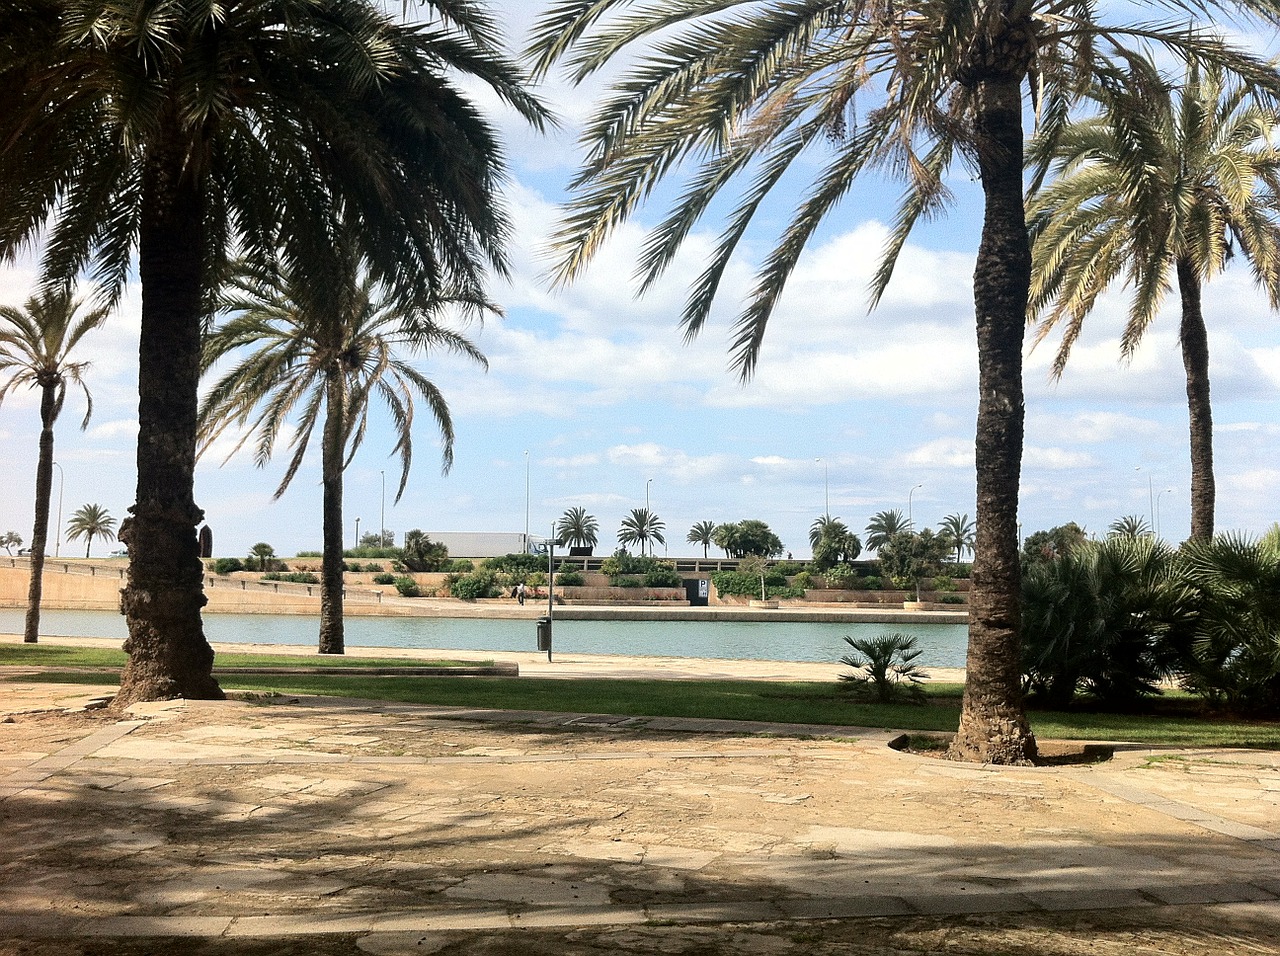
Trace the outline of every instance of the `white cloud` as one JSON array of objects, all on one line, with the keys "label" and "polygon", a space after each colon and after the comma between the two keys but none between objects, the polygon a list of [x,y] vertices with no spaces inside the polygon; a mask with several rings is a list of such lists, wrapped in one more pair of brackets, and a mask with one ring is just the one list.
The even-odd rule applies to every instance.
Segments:
[{"label": "white cloud", "polygon": [[914,466],[949,468],[972,468],[974,464],[974,445],[972,439],[940,438],[917,447],[901,458],[904,464]]},{"label": "white cloud", "polygon": [[1037,447],[1029,446],[1024,449],[1023,465],[1027,468],[1064,469],[1079,469],[1091,467],[1098,463],[1096,458],[1091,454],[1052,447]]}]

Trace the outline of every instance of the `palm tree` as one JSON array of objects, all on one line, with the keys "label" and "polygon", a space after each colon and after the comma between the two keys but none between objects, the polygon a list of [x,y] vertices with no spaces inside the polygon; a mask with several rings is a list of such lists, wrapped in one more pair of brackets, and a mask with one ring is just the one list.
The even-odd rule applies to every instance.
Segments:
[{"label": "palm tree", "polygon": [[664,532],[665,524],[657,515],[646,508],[635,508],[623,519],[618,536],[619,542],[623,545],[639,544],[643,556],[650,542],[665,544]]},{"label": "palm tree", "polygon": [[825,537],[837,538],[849,533],[848,526],[838,518],[825,514],[814,520],[809,531],[809,539],[811,548],[816,548],[821,540]]},{"label": "palm tree", "polygon": [[940,521],[940,531],[952,544],[956,551],[956,564],[961,563],[964,551],[973,551],[974,537],[974,526],[967,514],[952,513]]},{"label": "palm tree", "polygon": [[447,404],[437,387],[403,358],[441,346],[468,356],[488,367],[483,355],[463,336],[435,324],[432,318],[387,295],[367,273],[360,275],[359,259],[349,245],[345,283],[329,282],[320,287],[300,272],[244,266],[235,273],[219,304],[231,317],[206,339],[203,363],[206,369],[230,355],[237,361],[211,388],[199,408],[201,451],[230,427],[254,423],[241,435],[232,453],[254,438],[255,460],[260,467],[270,460],[275,443],[292,417],[298,420],[290,441],[292,456],[274,496],[280,498],[296,475],[318,423],[322,432],[323,538],[319,652],[344,654],[342,512],[343,472],[364,440],[370,403],[378,399],[389,409],[402,469],[395,501],[403,496],[412,460],[415,395],[423,400],[443,434],[443,464],[446,474],[452,462],[453,428]]},{"label": "palm tree", "polygon": [[709,558],[709,547],[714,543],[715,523],[711,521],[701,521],[694,524],[691,528],[686,539],[687,543],[701,544],[704,548],[704,559]]},{"label": "palm tree", "polygon": [[1093,91],[1103,113],[1072,124],[1053,139],[1035,141],[1030,152],[1036,164],[1057,169],[1057,178],[1031,201],[1028,211],[1033,237],[1032,309],[1045,312],[1035,336],[1038,343],[1060,324],[1065,328],[1052,371],[1059,378],[1097,296],[1118,280],[1134,290],[1121,346],[1122,357],[1129,360],[1161,308],[1167,292],[1175,280],[1181,303],[1180,339],[1189,411],[1191,463],[1191,538],[1208,540],[1213,537],[1215,492],[1207,330],[1202,311],[1202,287],[1224,268],[1237,249],[1244,254],[1274,308],[1280,307],[1280,151],[1272,139],[1280,121],[1280,110],[1259,103],[1246,85],[1228,81],[1221,69],[1189,66],[1184,82],[1173,88],[1148,62],[1138,61],[1107,76]]},{"label": "palm tree", "polygon": [[866,546],[870,549],[877,551],[895,535],[910,531],[905,515],[900,509],[892,509],[878,512],[870,518],[866,527]]},{"label": "palm tree", "polygon": [[522,71],[501,51],[499,26],[477,0],[424,0],[431,24],[403,24],[377,0],[267,0],[230,4],[215,0],[173,0],[158,7],[150,0],[43,0],[5,5],[0,26],[0,150],[0,257],[10,258],[38,235],[44,237],[44,269],[51,276],[87,274],[104,284],[106,301],[115,302],[135,268],[142,286],[137,494],[120,534],[130,549],[129,577],[121,599],[131,636],[117,703],[172,697],[221,697],[199,613],[204,600],[196,527],[203,517],[193,498],[201,334],[223,266],[233,254],[264,263],[279,254],[321,288],[335,270],[334,237],[345,227],[356,236],[371,276],[410,300],[466,290],[478,299],[489,269],[503,274],[509,222],[496,197],[504,169],[495,133],[463,89],[463,77],[486,87],[528,121],[541,126],[545,111],[526,91]]},{"label": "palm tree", "polygon": [[28,299],[23,309],[0,305],[0,376],[6,376],[0,384],[0,401],[21,386],[40,389],[41,430],[36,474],[30,579],[23,642],[36,644],[38,637],[43,576],[54,460],[54,426],[64,404],[68,382],[81,388],[87,405],[80,430],[87,428],[92,412],[92,397],[82,377],[91,363],[70,360],[70,354],[88,332],[101,326],[109,311],[100,307],[79,315],[81,306],[68,289],[49,288]]},{"label": "palm tree", "polygon": [[586,513],[585,508],[576,506],[566,510],[556,525],[556,533],[565,546],[572,547],[594,548],[598,542],[598,523],[596,518]]},{"label": "palm tree", "polygon": [[106,541],[115,540],[116,519],[108,514],[106,509],[95,503],[84,505],[74,513],[67,523],[68,540],[76,540],[83,537],[86,541],[86,559],[90,556],[91,543],[94,537],[99,537]]},{"label": "palm tree", "polygon": [[[536,22],[531,49],[538,75],[565,60],[576,83],[594,75],[619,55],[633,61],[584,133],[588,153],[557,241],[561,252],[555,276],[565,282],[581,272],[607,235],[651,195],[662,178],[688,173],[687,188],[675,188],[672,210],[646,243],[638,266],[644,290],[664,272],[692,230],[731,181],[749,183],[688,299],[682,320],[687,336],[696,335],[710,316],[723,276],[766,197],[795,164],[819,173],[772,253],[766,257],[735,329],[734,363],[745,379],[755,369],[770,316],[806,245],[860,174],[874,169],[902,175],[909,186],[873,286],[873,303],[888,284],[898,254],[916,222],[939,214],[950,196],[943,177],[959,153],[974,167],[984,193],[984,221],[974,272],[979,391],[975,445],[977,479],[976,548],[966,686],[954,756],[991,762],[1025,762],[1036,752],[1021,696],[1017,516],[1024,419],[1022,351],[1030,277],[1030,253],[1023,199],[1023,117],[1033,96],[1036,115],[1057,126],[1088,86],[1100,50],[1154,43],[1231,64],[1259,83],[1280,88],[1280,80],[1259,60],[1234,53],[1185,23],[1128,26],[1145,18],[1145,6],[1075,4],[1043,0],[930,0],[906,5],[857,0],[761,3],[756,0],[670,0],[640,5],[626,0],[562,0]],[[829,150],[825,164],[808,159],[809,147]],[[1245,0],[1265,16],[1267,0]],[[659,34],[653,53],[636,49]]]},{"label": "palm tree", "polygon": [[1133,539],[1151,536],[1152,533],[1147,519],[1137,515],[1127,515],[1113,521],[1109,526],[1108,537],[1126,538]]}]

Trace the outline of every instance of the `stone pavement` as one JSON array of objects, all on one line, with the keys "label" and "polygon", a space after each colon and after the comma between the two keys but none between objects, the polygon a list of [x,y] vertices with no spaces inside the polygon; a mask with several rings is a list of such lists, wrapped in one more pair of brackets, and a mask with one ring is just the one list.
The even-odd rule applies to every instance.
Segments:
[{"label": "stone pavement", "polygon": [[303,698],[138,705],[123,720],[99,711],[59,713],[109,689],[6,684],[0,702],[0,860],[0,941],[178,937],[238,940],[350,936],[369,953],[433,952],[429,942],[463,931],[732,926],[862,918],[1206,907],[1251,920],[1251,952],[1280,952],[1280,754],[1256,751],[1122,750],[1109,763],[1055,768],[1001,769],[949,763],[890,750],[891,731],[471,710]]}]

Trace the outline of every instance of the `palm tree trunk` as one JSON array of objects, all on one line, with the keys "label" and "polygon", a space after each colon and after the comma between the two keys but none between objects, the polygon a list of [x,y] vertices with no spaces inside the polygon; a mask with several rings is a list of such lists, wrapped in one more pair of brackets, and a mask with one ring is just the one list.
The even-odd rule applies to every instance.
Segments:
[{"label": "palm tree trunk", "polygon": [[345,384],[341,370],[330,372],[326,386],[326,413],[322,446],[323,526],[321,614],[318,651],[322,654],[344,654],[342,511],[343,479],[343,461],[345,446]]},{"label": "palm tree trunk", "polygon": [[201,610],[206,601],[196,528],[203,516],[193,497],[197,401],[201,342],[204,232],[202,196],[180,151],[173,149],[154,155],[143,174],[142,218],[139,236],[139,274],[143,290],[139,361],[139,421],[136,500],[119,532],[130,553],[128,580],[120,600],[130,634],[123,647],[129,655],[116,701],[120,706],[137,701],[176,698],[221,699],[224,695],[212,676],[213,652],[202,633]]},{"label": "palm tree trunk", "polygon": [[1211,408],[1207,332],[1201,308],[1201,282],[1188,258],[1180,257],[1176,267],[1182,306],[1180,341],[1186,378],[1186,391],[1188,403],[1191,461],[1191,521],[1190,538],[1208,541],[1213,538],[1216,489],[1213,468],[1213,429]]},{"label": "palm tree trunk", "polygon": [[1017,515],[1024,423],[1022,353],[1031,264],[1022,190],[1023,150],[1020,86],[1017,75],[997,75],[977,83],[977,148],[985,201],[985,216],[974,277],[980,392],[975,447],[977,489],[976,552],[973,566],[966,682],[960,724],[950,752],[955,758],[1001,764],[1028,763],[1037,747],[1024,713],[1021,688],[1020,579],[1017,538]]},{"label": "palm tree trunk", "polygon": [[31,558],[31,572],[24,628],[24,643],[37,643],[42,596],[43,571],[47,538],[54,454],[54,437],[53,428],[57,415],[57,386],[51,383],[42,385],[41,400],[41,424],[35,494],[35,516],[32,535]]}]

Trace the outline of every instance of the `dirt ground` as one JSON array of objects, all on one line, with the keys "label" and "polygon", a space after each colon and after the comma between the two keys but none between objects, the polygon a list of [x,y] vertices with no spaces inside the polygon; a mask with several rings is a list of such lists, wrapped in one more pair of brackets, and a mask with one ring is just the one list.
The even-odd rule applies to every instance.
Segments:
[{"label": "dirt ground", "polygon": [[[1273,754],[1132,752],[1104,764],[1016,771],[959,766],[889,750],[877,732],[822,738],[701,733],[580,719],[529,724],[459,719],[459,713],[302,698],[178,705],[124,725],[112,712],[11,712],[0,728],[0,833],[0,954],[80,954],[521,954],[1028,954],[1034,956],[1280,953],[1280,840],[1268,841],[1280,807],[1280,775]],[[824,901],[906,901],[902,914],[825,919],[816,907]]]}]

